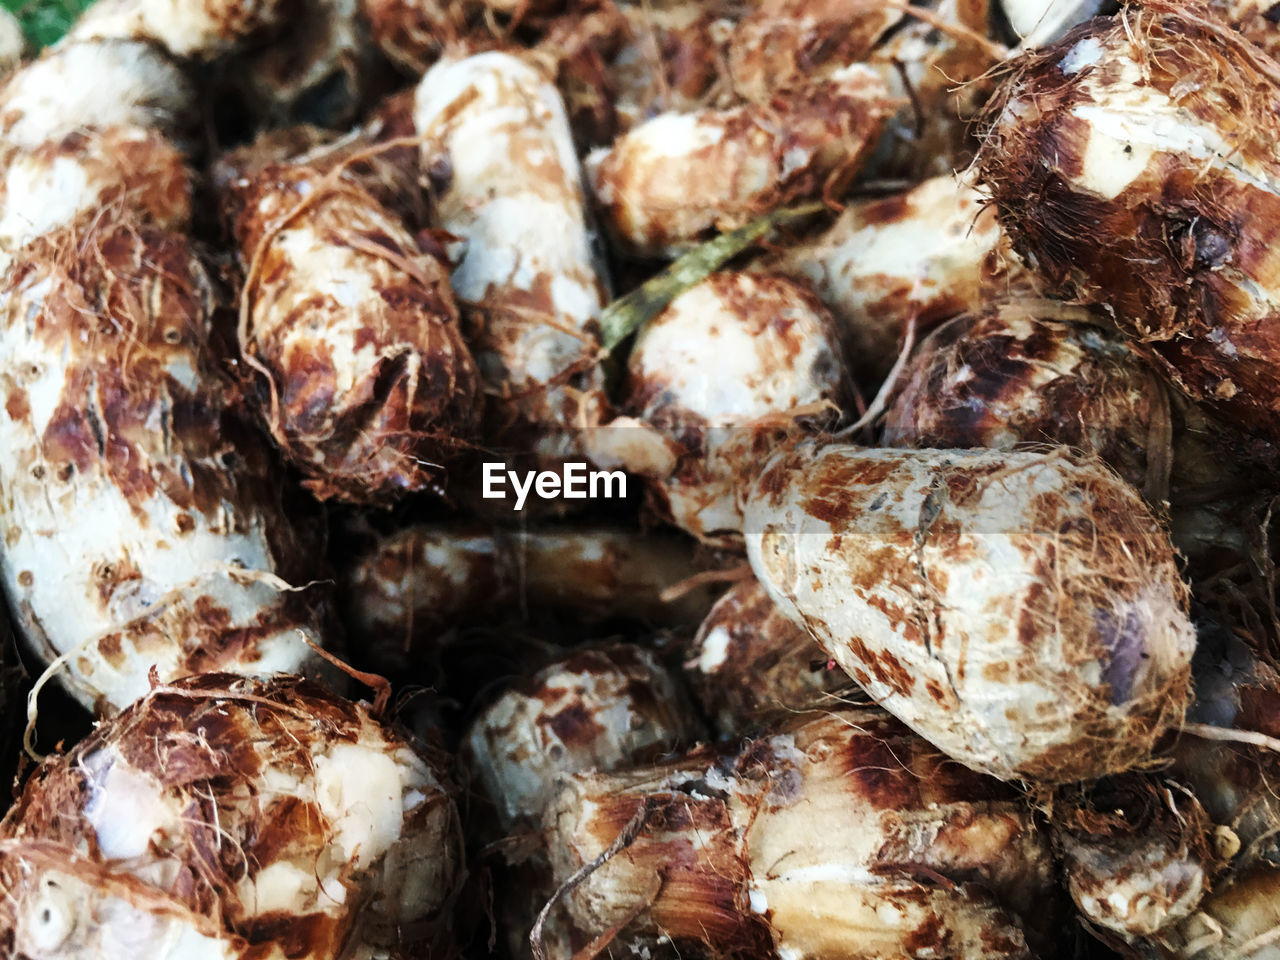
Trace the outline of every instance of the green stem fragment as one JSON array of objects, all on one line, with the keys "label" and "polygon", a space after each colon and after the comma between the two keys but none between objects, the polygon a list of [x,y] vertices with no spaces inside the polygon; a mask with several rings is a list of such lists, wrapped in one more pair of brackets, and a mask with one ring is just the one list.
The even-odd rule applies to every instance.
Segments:
[{"label": "green stem fragment", "polygon": [[717,236],[684,254],[663,270],[627,295],[612,302],[600,316],[601,339],[604,350],[609,353],[656,315],[680,294],[703,280],[741,252],[758,242],[777,227],[801,220],[825,208],[820,201],[774,211],[736,229]]}]

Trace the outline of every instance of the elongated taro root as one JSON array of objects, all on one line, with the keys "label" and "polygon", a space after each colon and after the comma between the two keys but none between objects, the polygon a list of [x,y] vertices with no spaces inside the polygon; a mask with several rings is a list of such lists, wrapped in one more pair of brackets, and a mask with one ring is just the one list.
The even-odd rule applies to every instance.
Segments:
[{"label": "elongated taro root", "polygon": [[1280,80],[1274,62],[1203,7],[1147,2],[1115,18],[1095,20],[1023,62],[998,96],[979,165],[1015,247],[1047,280],[1076,299],[1104,304],[1120,325],[1193,397],[1217,402],[1250,429],[1280,436],[1280,318],[1273,301],[1279,250],[1265,226],[1280,217]]},{"label": "elongated taro root", "polygon": [[1079,910],[1092,926],[1120,949],[1152,936],[1192,914],[1211,887],[1211,881],[1221,864],[1213,826],[1196,799],[1178,784],[1143,775],[1127,774],[1070,791],[1056,799],[1049,825],[1062,854],[1068,888]]},{"label": "elongated taro root", "polygon": [[736,497],[736,484],[776,434],[804,419],[834,421],[852,386],[841,359],[832,319],[805,284],[775,274],[721,271],[679,295],[641,330],[630,355],[621,406],[625,415],[589,435],[586,448],[599,466],[621,466],[650,480],[651,503],[660,516],[702,540],[718,544],[741,543],[741,516]]},{"label": "elongated taro root", "polygon": [[818,81],[763,103],[718,110],[662,114],[628,131],[609,148],[592,152],[586,162],[590,182],[612,236],[629,252],[650,256],[673,256],[694,244],[711,229],[738,227],[754,216],[803,197],[838,196],[850,182],[892,108],[886,88],[874,72],[856,63]]},{"label": "elongated taro root", "polygon": [[806,278],[836,318],[842,344],[856,375],[870,384],[879,383],[893,366],[906,325],[913,320],[919,334],[964,311],[977,309],[989,299],[1018,283],[1016,267],[1003,239],[994,211],[983,207],[984,194],[950,175],[932,178],[907,192],[880,199],[850,204],[832,226],[814,238],[789,247],[765,261],[765,269]]},{"label": "elongated taro root", "polygon": [[501,824],[508,829],[517,822],[538,823],[561,774],[616,769],[635,761],[647,748],[673,749],[680,744],[691,745],[701,732],[679,685],[650,652],[631,644],[615,644],[602,648],[580,650],[507,690],[474,720],[464,740],[466,760],[487,795],[493,801]]},{"label": "elongated taro root", "polygon": [[752,101],[767,101],[780,90],[801,86],[844,65],[864,60],[883,34],[902,18],[903,12],[896,7],[871,5],[859,0],[762,0],[734,28],[728,42],[727,63],[735,92]]},{"label": "elongated taro root", "polygon": [[307,476],[306,486],[320,497],[375,503],[421,488],[441,478],[443,465],[475,429],[480,419],[479,374],[461,333],[446,266],[433,256],[420,252],[414,238],[341,163],[303,162],[269,165],[237,182],[235,231],[246,270],[240,349],[268,382],[267,424],[276,442]]},{"label": "elongated taro root", "polygon": [[808,630],[875,700],[960,762],[1004,779],[1019,778],[1049,783],[1086,779],[1126,769],[1146,757],[1160,734],[1182,718],[1187,699],[1194,634],[1169,540],[1134,491],[1096,460],[1074,458],[1063,449],[1041,452],[867,450],[805,441],[775,454],[744,492],[744,526],[751,565],[781,610]]},{"label": "elongated taro root", "polygon": [[437,767],[363,707],[347,703],[297,678],[253,681],[213,674],[158,687],[115,719],[102,725],[71,752],[40,767],[0,827],[0,869],[7,894],[1,907],[9,955],[36,958],[132,957],[177,960],[329,960],[420,955],[445,936],[450,902],[464,872],[457,813]]},{"label": "elongated taro root", "polygon": [[693,691],[719,735],[730,739],[770,721],[779,721],[801,711],[832,708],[844,698],[852,682],[844,672],[828,662],[828,656],[806,631],[782,614],[759,581],[751,579],[734,586],[718,600],[701,625],[691,645],[684,671]]},{"label": "elongated taro root", "polygon": [[483,527],[416,525],[379,540],[356,557],[342,575],[342,592],[349,630],[372,668],[394,675],[421,668],[433,660],[441,635],[454,626],[493,621],[501,615],[562,613],[587,624],[611,619],[632,620],[662,626],[679,626],[700,620],[714,600],[709,586],[693,587],[668,600],[663,593],[702,572],[686,540],[605,527],[542,527],[519,532]]},{"label": "elongated taro root", "polygon": [[664,766],[567,779],[546,818],[553,866],[561,883],[607,852],[616,841],[632,840],[563,894],[575,923],[589,933],[616,932],[615,948],[655,933],[670,938],[681,952],[778,958],[1029,957],[1053,934],[1057,903],[1051,852],[1019,797],[1004,785],[966,770],[874,708],[827,715],[728,752],[703,752]]},{"label": "elongated taro root", "polygon": [[471,321],[471,339],[486,391],[493,397],[493,443],[503,442],[509,433],[542,433],[552,449],[576,446],[576,430],[599,422],[605,402],[602,378],[597,362],[597,317],[607,296],[593,249],[572,135],[558,91],[538,70],[513,55],[491,52],[460,59],[444,59],[426,74],[416,91],[415,124],[423,138],[422,167],[434,191],[438,225],[467,241],[466,255],[452,276],[453,287]]},{"label": "elongated taro root", "polygon": [[253,673],[309,671],[318,662],[305,640],[317,640],[315,601],[289,590],[312,579],[309,552],[282,511],[273,460],[239,413],[234,390],[217,369],[210,341],[215,298],[209,279],[184,239],[149,228],[106,223],[89,230],[58,232],[31,244],[14,266],[3,288],[0,444],[7,453],[0,466],[4,585],[28,646],[43,663],[66,656],[65,680],[78,700],[105,711],[121,708],[146,692],[152,667],[163,680],[203,671]]}]

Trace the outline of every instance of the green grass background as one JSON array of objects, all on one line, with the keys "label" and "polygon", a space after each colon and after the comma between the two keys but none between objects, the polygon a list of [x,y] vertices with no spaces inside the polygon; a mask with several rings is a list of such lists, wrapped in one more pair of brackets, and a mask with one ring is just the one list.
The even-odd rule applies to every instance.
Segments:
[{"label": "green grass background", "polygon": [[62,36],[80,13],[92,4],[94,0],[0,0],[0,5],[17,16],[33,49],[38,49],[54,42]]}]

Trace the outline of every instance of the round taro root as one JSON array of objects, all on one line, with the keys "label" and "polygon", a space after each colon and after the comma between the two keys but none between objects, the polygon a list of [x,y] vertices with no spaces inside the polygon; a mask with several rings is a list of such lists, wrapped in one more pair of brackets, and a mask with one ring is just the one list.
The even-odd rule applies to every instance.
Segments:
[{"label": "round taro root", "polygon": [[805,197],[839,196],[876,140],[890,107],[889,94],[875,72],[856,63],[820,80],[762,103],[688,113],[666,112],[634,127],[608,147],[592,152],[586,161],[588,177],[605,222],[621,246],[641,256],[673,256],[696,244],[709,230],[736,227],[765,211]]},{"label": "round taro root", "polygon": [[1049,452],[867,450],[808,441],[778,452],[744,491],[744,527],[751,566],[784,612],[807,629],[875,700],[960,762],[996,776],[1052,783],[1080,780],[1126,769],[1146,757],[1160,734],[1183,718],[1195,634],[1186,613],[1187,596],[1168,540],[1134,491],[1096,460],[1075,458],[1062,448]]},{"label": "round taro root", "polygon": [[915,322],[917,335],[964,311],[975,310],[1023,279],[1007,249],[993,209],[983,206],[986,197],[970,185],[950,175],[934,177],[903,193],[849,204],[830,227],[817,236],[792,245],[765,261],[767,268],[786,275],[806,278],[836,319],[839,336],[853,370],[863,384],[881,382],[894,365],[908,322]]},{"label": "round taro root", "polygon": [[455,804],[432,763],[368,711],[294,677],[259,681],[209,674],[158,687],[63,756],[50,760],[36,772],[0,827],[0,879],[7,894],[0,909],[9,955],[47,960],[100,957],[175,960],[327,960],[423,955],[447,936],[448,910],[463,872],[460,832]]},{"label": "round taro root", "polygon": [[[1211,881],[1221,864],[1213,825],[1196,799],[1178,784],[1139,774],[1126,774],[1063,793],[1056,801],[1049,827],[1060,850],[1069,893],[1095,932],[1121,949],[1192,915],[1211,886]],[[1225,839],[1234,835],[1220,828],[1217,835]]]},{"label": "round taro root", "polygon": [[903,374],[904,385],[884,417],[883,441],[891,447],[1006,449],[1024,441],[1070,445],[1096,454],[1153,501],[1167,496],[1170,464],[1165,453],[1170,413],[1162,379],[1114,333],[1089,322],[1098,318],[1086,308],[1041,300],[1017,300],[948,322],[923,342]]},{"label": "round taro root", "polygon": [[282,509],[275,461],[244,416],[233,386],[220,374],[211,341],[216,301],[210,279],[184,239],[155,229],[106,223],[88,229],[60,231],[31,244],[16,261],[4,285],[4,310],[0,314],[0,395],[6,399],[0,411],[2,565],[4,587],[27,646],[43,664],[67,657],[61,677],[80,701],[104,711],[119,709],[147,691],[151,669],[163,680],[206,671],[242,673],[307,672],[320,663],[306,641],[318,642],[320,631],[314,594],[290,590],[315,578],[314,555]]},{"label": "round taro root", "polygon": [[619,643],[597,649],[581,649],[506,691],[477,717],[468,730],[464,747],[469,765],[496,808],[500,822],[508,829],[515,823],[537,823],[553,792],[557,775],[595,770],[610,770],[630,764],[647,748],[671,749],[681,743],[689,744],[699,738],[700,728],[679,685],[650,652],[632,644]]},{"label": "round taro root", "polygon": [[630,354],[621,405],[625,415],[587,436],[587,450],[599,467],[623,467],[648,479],[649,502],[660,516],[706,543],[741,544],[741,517],[735,490],[737,479],[797,420],[835,419],[851,388],[831,317],[805,283],[766,273],[721,271],[681,293],[641,331]]},{"label": "round taro root", "polygon": [[305,485],[320,497],[375,503],[424,488],[440,478],[443,465],[474,430],[480,418],[480,378],[461,332],[446,265],[419,250],[413,237],[358,179],[329,163],[272,164],[235,183],[235,232],[247,271],[240,347],[252,366],[267,377],[270,398],[264,404],[268,428],[291,461],[307,475]]},{"label": "round taro root", "polygon": [[1105,305],[1116,320],[1193,398],[1214,401],[1252,430],[1280,436],[1280,310],[1276,308],[1280,256],[1271,225],[1280,219],[1280,79],[1274,62],[1205,8],[1152,1],[1078,27],[1057,44],[1024,59],[995,99],[990,127],[977,163],[1015,247],[1034,268],[1071,298]]}]

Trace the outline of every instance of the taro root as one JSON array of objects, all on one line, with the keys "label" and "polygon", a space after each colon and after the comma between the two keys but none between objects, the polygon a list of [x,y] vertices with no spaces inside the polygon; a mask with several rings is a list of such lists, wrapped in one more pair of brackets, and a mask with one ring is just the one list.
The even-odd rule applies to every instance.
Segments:
[{"label": "taro root", "polygon": [[473,721],[466,736],[464,750],[468,766],[494,805],[500,824],[507,829],[517,823],[538,823],[560,775],[598,770],[607,771],[632,764],[645,750],[670,750],[682,743],[689,746],[701,732],[682,689],[651,653],[633,644],[615,644],[601,648],[580,650],[507,689]]},{"label": "taro root", "polygon": [[766,269],[807,278],[836,318],[846,356],[861,382],[879,383],[893,366],[906,325],[913,320],[920,335],[951,316],[981,307],[990,298],[1020,281],[993,211],[983,207],[983,193],[949,175],[933,178],[904,193],[850,204],[829,228],[812,239],[792,245],[765,261]]},{"label": "taro root", "polygon": [[970,128],[996,84],[991,77],[1004,55],[1004,48],[990,42],[991,18],[988,0],[940,0],[933,6],[931,19],[916,21],[910,11],[905,23],[876,48],[868,59],[868,65],[878,72],[898,105],[885,126],[885,133],[867,164],[867,176],[915,182],[927,177],[951,174],[968,166],[977,144]]},{"label": "taro root", "polygon": [[1246,526],[1264,473],[1252,444],[1215,421],[1185,397],[1169,391],[1149,362],[1131,349],[1104,317],[1087,308],[1040,300],[1014,300],[947,323],[924,342],[903,374],[901,389],[886,414],[882,439],[887,447],[1008,449],[1026,443],[1066,444],[1096,454],[1141,492],[1157,510],[1168,510],[1172,543],[1187,559],[1195,579],[1219,579],[1225,568],[1250,556]]},{"label": "taro root", "polygon": [[26,243],[106,209],[127,209],[131,214],[161,228],[185,230],[191,215],[191,189],[184,156],[159,132],[140,127],[119,125],[42,142],[7,158],[0,182],[0,273]]},{"label": "taro root", "polygon": [[606,149],[595,150],[586,160],[590,182],[611,235],[625,251],[644,256],[673,256],[689,248],[714,228],[730,229],[774,208],[807,197],[839,197],[876,139],[891,107],[887,90],[873,71],[856,64],[765,103],[689,113],[664,113],[635,127]]},{"label": "taro root", "polygon": [[1050,943],[1059,912],[1052,855],[1021,798],[1006,785],[964,769],[876,709],[864,709],[811,718],[791,729],[726,751],[696,753],[674,763],[613,774],[581,775],[566,779],[547,814],[548,846],[559,882],[601,857],[603,862],[563,893],[574,922],[589,934],[615,933],[615,949],[654,934],[669,938],[681,952],[789,958],[936,956],[1030,957]]},{"label": "taro root", "polygon": [[245,40],[273,26],[289,22],[290,6],[282,0],[96,0],[73,24],[68,36],[69,41],[126,39],[154,43],[176,56],[208,60],[233,50]]},{"label": "taro root", "polygon": [[683,0],[660,5],[628,4],[620,8],[627,25],[626,38],[609,61],[607,75],[616,89],[614,104],[620,132],[625,132],[659,114],[670,112],[690,112],[704,107],[723,85],[720,71],[724,58],[724,34],[731,21],[726,18],[733,3],[722,0]]},{"label": "taro root", "polygon": [[862,0],[762,0],[735,26],[728,42],[727,65],[735,92],[752,101],[767,101],[779,91],[797,87],[847,64],[864,60],[879,39],[903,17],[900,7],[871,5]]},{"label": "taro root", "polygon": [[903,374],[901,390],[886,413],[882,441],[890,447],[1009,449],[1020,443],[1066,444],[1097,455],[1156,503],[1168,496],[1169,475],[1170,413],[1162,379],[1090,310],[1045,300],[1013,300],[949,322],[923,342]]},{"label": "taro root", "polygon": [[998,777],[1058,784],[1121,771],[1147,758],[1160,734],[1183,719],[1195,636],[1186,612],[1187,596],[1167,537],[1134,491],[1096,459],[1078,458],[1061,448],[1047,452],[867,450],[805,441],[775,454],[744,492],[744,527],[751,566],[781,610],[804,626],[873,699],[960,762]]},{"label": "taro root", "polygon": [[251,367],[265,380],[264,414],[273,438],[307,477],[305,484],[316,496],[376,504],[440,481],[444,465],[474,431],[480,419],[480,376],[461,333],[446,264],[420,251],[414,238],[344,164],[305,159],[258,169],[232,185],[236,203],[235,232],[246,273],[239,346]]},{"label": "taro root", "polygon": [[240,411],[235,389],[218,369],[211,339],[216,294],[185,239],[150,228],[107,221],[89,228],[54,233],[31,243],[15,262],[4,284],[0,424],[3,550],[3,582],[28,648],[44,665],[65,656],[63,678],[79,701],[104,711],[119,709],[146,692],[153,668],[162,680],[204,671],[254,673],[310,671],[318,661],[306,641],[317,639],[315,600],[292,590],[313,579],[312,548],[301,540],[283,511],[274,461]]},{"label": "taro root", "polygon": [[683,584],[702,570],[686,540],[605,527],[538,527],[518,532],[485,527],[416,525],[380,539],[356,556],[341,578],[347,625],[369,665],[380,672],[398,674],[422,668],[434,659],[442,635],[455,626],[481,623],[523,611],[532,616],[559,613],[585,623],[627,619],[670,628],[698,621],[712,604],[711,588],[697,585],[667,600],[663,591]]},{"label": "taro root", "polygon": [[[682,689],[651,653],[632,644],[613,644],[605,647],[579,650],[508,689],[472,722],[462,752],[477,782],[496,807],[497,827],[505,834],[498,874],[500,925],[505,929],[513,958],[530,955],[529,935],[539,911],[556,890],[541,835],[528,833],[540,827],[543,811],[562,775],[597,771],[606,772],[691,744],[702,733]],[[589,941],[558,904],[544,924],[542,940],[549,959],[568,960]]]},{"label": "taro root", "polygon": [[795,624],[778,609],[762,585],[753,578],[735,586],[722,596],[704,619],[690,647],[685,674],[701,706],[720,736],[731,739],[772,720],[778,721],[805,710],[830,708],[847,699],[852,682],[846,674],[829,662],[827,655],[802,627]]},{"label": "taro root", "polygon": [[1049,824],[1063,857],[1067,886],[1077,907],[1093,929],[1120,949],[1152,936],[1192,914],[1211,887],[1211,881],[1220,864],[1213,826],[1198,802],[1178,784],[1143,775],[1127,774],[1069,791],[1055,800]]},{"label": "taro root", "polygon": [[6,150],[27,150],[85,132],[85,128],[142,127],[160,130],[174,139],[191,129],[187,114],[194,96],[180,69],[165,55],[147,44],[123,41],[63,43],[8,77],[0,93],[0,129]]},{"label": "taro root", "polygon": [[363,707],[349,703],[294,677],[255,682],[213,673],[158,687],[116,718],[101,725],[70,753],[44,763],[0,826],[0,869],[6,894],[1,907],[9,954],[34,958],[136,957],[193,960],[268,960],[419,956],[447,942],[450,905],[464,871],[457,813],[437,765]]},{"label": "taro root", "polygon": [[538,70],[511,54],[494,52],[441,61],[426,74],[416,91],[415,124],[423,139],[422,168],[433,190],[437,225],[467,242],[466,251],[451,280],[462,306],[486,393],[491,397],[489,441],[553,456],[576,449],[578,429],[600,422],[605,402],[602,376],[597,361],[597,319],[607,295],[593,246],[572,136],[559,93]]},{"label": "taro root", "polygon": [[1275,63],[1205,8],[1153,1],[1079,27],[1057,44],[1022,60],[994,103],[979,167],[1015,247],[1049,283],[1071,298],[1104,305],[1120,326],[1194,399],[1213,401],[1252,432],[1280,436],[1280,322],[1274,289],[1280,247],[1272,241],[1269,224],[1280,220],[1280,80]]},{"label": "taro root", "polygon": [[832,320],[805,284],[771,274],[721,271],[681,293],[642,329],[630,354],[621,406],[625,415],[589,436],[588,451],[599,466],[621,467],[650,479],[650,502],[660,516],[703,541],[724,546],[741,543],[741,520],[735,485],[777,433],[805,420],[834,421],[852,386],[841,361]]}]

